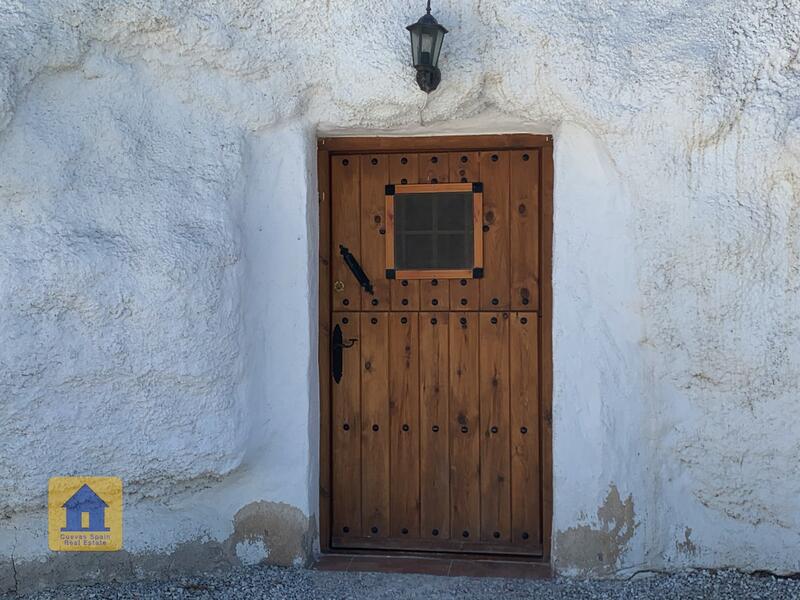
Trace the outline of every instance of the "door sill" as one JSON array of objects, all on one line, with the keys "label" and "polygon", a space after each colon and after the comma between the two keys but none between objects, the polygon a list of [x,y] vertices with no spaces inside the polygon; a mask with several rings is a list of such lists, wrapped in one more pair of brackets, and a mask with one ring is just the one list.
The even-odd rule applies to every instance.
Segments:
[{"label": "door sill", "polygon": [[490,557],[486,558],[440,554],[435,555],[414,553],[380,553],[333,552],[322,554],[311,569],[324,571],[369,572],[409,574],[422,574],[453,577],[483,577],[529,579],[552,579],[553,573],[550,565],[541,561]]}]

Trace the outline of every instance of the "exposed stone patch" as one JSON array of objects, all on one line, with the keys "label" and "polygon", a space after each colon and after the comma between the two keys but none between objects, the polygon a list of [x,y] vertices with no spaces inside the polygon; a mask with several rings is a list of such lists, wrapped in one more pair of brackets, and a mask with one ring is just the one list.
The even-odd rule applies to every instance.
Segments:
[{"label": "exposed stone patch", "polygon": [[246,564],[266,563],[287,566],[306,563],[311,555],[313,535],[310,531],[310,521],[299,509],[284,503],[258,501],[247,505],[238,511],[234,518],[234,532],[225,543],[231,554]]},{"label": "exposed stone patch", "polygon": [[692,528],[686,526],[684,533],[684,541],[676,541],[676,549],[682,554],[694,556],[697,552],[697,548],[691,539]]},{"label": "exposed stone patch", "polygon": [[557,567],[567,569],[576,569],[581,576],[595,576],[608,575],[614,572],[620,559],[627,549],[627,544],[633,537],[636,527],[633,498],[630,494],[623,502],[616,486],[612,485],[602,506],[598,507],[597,516],[600,526],[582,525],[558,532],[556,536],[557,560]]}]

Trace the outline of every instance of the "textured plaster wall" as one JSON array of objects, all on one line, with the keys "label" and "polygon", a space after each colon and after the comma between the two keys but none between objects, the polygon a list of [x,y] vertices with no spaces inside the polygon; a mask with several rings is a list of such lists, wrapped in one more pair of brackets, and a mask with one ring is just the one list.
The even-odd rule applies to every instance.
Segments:
[{"label": "textured plaster wall", "polygon": [[[26,565],[71,564],[48,561],[43,520],[47,476],[107,472],[126,482],[126,551],[133,557],[157,556],[202,544],[232,564],[304,554],[291,545],[315,526],[317,472],[315,135],[362,132],[419,133],[526,131],[552,133],[556,139],[554,374],[555,565],[565,573],[606,575],[642,569],[708,565],[800,571],[800,485],[796,406],[800,367],[800,4],[797,0],[525,1],[435,1],[435,15],[450,29],[442,55],[442,88],[428,97],[415,88],[403,26],[420,15],[420,1],[98,0],[0,1],[0,569],[0,581],[11,587]],[[286,535],[254,537],[255,524],[275,517]]]}]

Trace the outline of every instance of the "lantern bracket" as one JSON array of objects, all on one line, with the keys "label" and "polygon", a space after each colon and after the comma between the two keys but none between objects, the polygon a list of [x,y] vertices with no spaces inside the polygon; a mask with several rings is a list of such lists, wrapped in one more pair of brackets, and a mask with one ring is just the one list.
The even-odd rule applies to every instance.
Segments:
[{"label": "lantern bracket", "polygon": [[427,93],[430,93],[436,89],[441,81],[441,70],[437,67],[417,67],[416,80],[421,90]]}]

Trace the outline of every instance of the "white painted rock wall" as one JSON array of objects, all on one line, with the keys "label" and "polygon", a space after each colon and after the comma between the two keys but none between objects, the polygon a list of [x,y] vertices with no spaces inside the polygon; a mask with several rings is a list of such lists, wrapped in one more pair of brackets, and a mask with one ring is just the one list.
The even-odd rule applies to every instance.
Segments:
[{"label": "white painted rock wall", "polygon": [[[598,574],[701,565],[800,571],[800,442],[796,402],[800,369],[800,4],[797,0],[620,1],[434,1],[434,13],[447,28],[441,89],[427,98],[414,84],[404,26],[421,15],[423,2],[205,0],[45,1],[0,0],[0,515],[0,559],[45,560],[43,512],[47,476],[104,471],[124,478],[128,492],[126,546],[132,553],[168,553],[187,541],[232,539],[236,512],[252,502],[285,502],[312,519],[316,510],[315,134],[371,132],[418,133],[530,131],[555,135],[555,561],[564,573]],[[266,544],[249,538],[236,542],[251,563]]]}]

